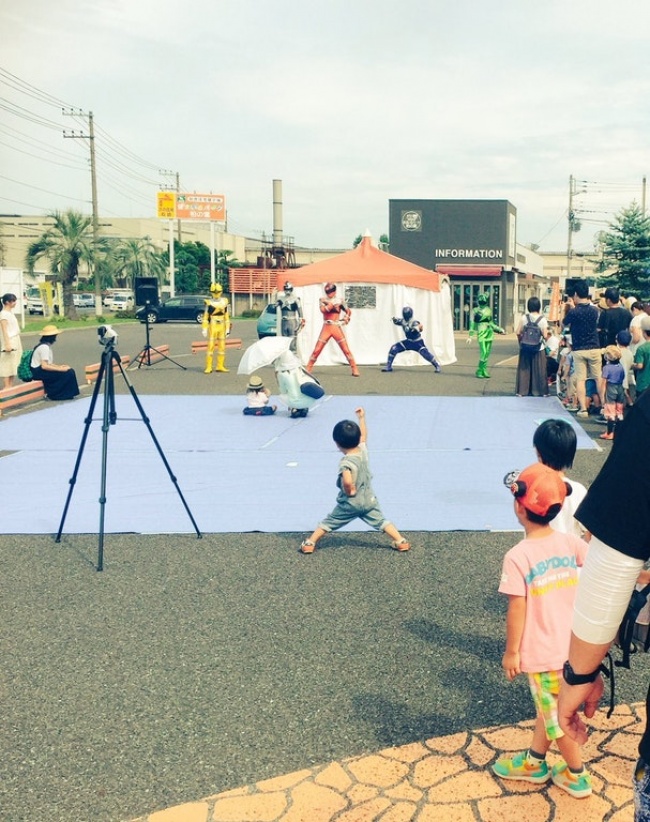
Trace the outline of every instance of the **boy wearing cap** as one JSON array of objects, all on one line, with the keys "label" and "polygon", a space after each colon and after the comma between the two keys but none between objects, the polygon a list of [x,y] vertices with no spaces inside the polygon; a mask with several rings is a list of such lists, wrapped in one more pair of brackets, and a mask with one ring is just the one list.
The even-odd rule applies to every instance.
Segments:
[{"label": "boy wearing cap", "polygon": [[640,325],[643,337],[643,341],[637,348],[634,355],[634,359],[633,368],[635,372],[636,386],[636,397],[637,401],[643,391],[650,387],[650,315],[646,315],[642,320]]},{"label": "boy wearing cap", "polygon": [[[536,721],[530,748],[519,754],[499,758],[491,768],[500,778],[543,784],[552,779],[555,785],[576,798],[588,797],[592,791],[590,774],[584,769],[579,745],[563,733],[558,724],[557,704],[563,664],[567,657],[573,608],[579,568],[583,564],[589,545],[575,535],[556,532],[549,524],[559,511],[570,489],[558,472],[538,462],[523,470],[514,482],[507,482],[513,494],[515,513],[525,532],[525,537],[506,554],[503,563],[499,592],[506,594],[509,600],[506,624],[506,647],[502,662],[507,679],[512,680],[520,673],[526,673],[536,710]],[[545,756],[554,739],[564,760],[549,769]]]}]

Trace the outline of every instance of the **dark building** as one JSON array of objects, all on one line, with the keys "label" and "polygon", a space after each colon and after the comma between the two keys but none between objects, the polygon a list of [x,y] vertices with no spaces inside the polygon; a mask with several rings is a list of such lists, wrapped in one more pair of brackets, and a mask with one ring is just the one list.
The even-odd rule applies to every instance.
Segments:
[{"label": "dark building", "polygon": [[516,240],[516,208],[507,200],[430,200],[401,199],[389,201],[390,253],[413,263],[449,275],[451,282],[455,330],[467,331],[471,309],[475,306],[478,293],[485,292],[489,295],[495,319],[505,327],[512,326],[514,285],[517,271]]}]

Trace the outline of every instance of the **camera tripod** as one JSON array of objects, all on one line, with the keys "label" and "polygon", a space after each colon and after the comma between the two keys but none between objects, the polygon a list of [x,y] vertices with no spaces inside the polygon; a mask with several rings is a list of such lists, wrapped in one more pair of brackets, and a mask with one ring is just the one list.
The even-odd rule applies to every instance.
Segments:
[{"label": "camera tripod", "polygon": [[149,367],[156,363],[152,363],[151,354],[152,350],[159,357],[169,361],[183,370],[188,370],[184,366],[168,356],[161,351],[150,344],[150,323],[148,310],[151,304],[147,301],[144,309],[145,313],[146,339],[145,346],[134,359],[132,365],[130,366],[131,370],[135,368],[137,363],[138,370],[144,363]]},{"label": "camera tripod", "polygon": [[114,371],[115,365],[122,376],[140,413],[141,418],[147,427],[156,448],[175,487],[199,540],[202,536],[175,477],[151,426],[150,422],[126,373],[119,354],[115,349],[112,338],[105,345],[97,378],[93,392],[87,417],[84,421],[84,429],[80,444],[72,477],[69,481],[70,485],[58,531],[54,541],[61,542],[61,536],[77,478],[85,446],[93,419],[93,414],[100,392],[103,388],[102,445],[99,531],[97,571],[103,571],[104,524],[105,516],[108,445],[108,435],[111,425],[115,425],[117,421],[114,386]]}]

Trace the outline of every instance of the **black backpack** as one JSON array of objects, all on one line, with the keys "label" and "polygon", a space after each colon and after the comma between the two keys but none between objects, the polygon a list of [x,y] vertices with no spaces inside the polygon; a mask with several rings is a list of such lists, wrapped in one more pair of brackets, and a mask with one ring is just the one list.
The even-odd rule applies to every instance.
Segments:
[{"label": "black backpack", "polygon": [[541,318],[541,314],[536,320],[532,320],[528,313],[525,317],[527,321],[523,328],[520,339],[520,349],[526,353],[534,354],[540,351],[542,339],[542,332],[539,325]]}]

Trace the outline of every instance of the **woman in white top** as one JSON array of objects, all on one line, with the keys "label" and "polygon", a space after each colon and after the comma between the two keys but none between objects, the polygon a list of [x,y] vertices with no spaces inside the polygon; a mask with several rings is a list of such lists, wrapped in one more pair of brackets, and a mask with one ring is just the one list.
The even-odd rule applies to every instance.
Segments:
[{"label": "woman in white top", "polygon": [[0,375],[3,379],[3,388],[9,388],[13,386],[22,354],[22,349],[19,324],[13,312],[18,298],[12,293],[7,293],[2,296],[2,310],[0,310]]},{"label": "woman in white top", "polygon": [[535,352],[531,353],[520,348],[517,370],[515,392],[517,396],[548,396],[548,384],[545,345],[545,341],[548,335],[548,324],[546,319],[540,312],[541,307],[540,300],[536,297],[529,297],[527,304],[528,312],[520,317],[514,329],[517,336],[520,340],[525,327],[529,321],[536,322],[541,332],[539,347]]},{"label": "woman in white top", "polygon": [[53,354],[51,346],[56,342],[59,329],[52,325],[47,325],[42,330],[40,340],[33,352],[30,364],[34,379],[42,381],[44,385],[44,390],[47,397],[52,400],[66,400],[74,398],[80,393],[76,376],[74,369],[67,365],[58,365],[54,363]]}]

